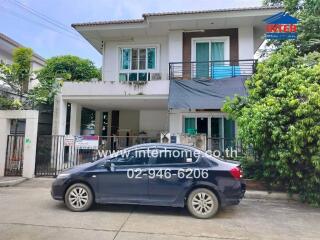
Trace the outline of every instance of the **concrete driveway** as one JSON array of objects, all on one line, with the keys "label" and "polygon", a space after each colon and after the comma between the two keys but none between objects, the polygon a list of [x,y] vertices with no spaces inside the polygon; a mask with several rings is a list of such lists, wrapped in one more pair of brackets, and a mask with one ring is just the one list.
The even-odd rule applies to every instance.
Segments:
[{"label": "concrete driveway", "polygon": [[215,218],[207,220],[202,220],[191,218],[185,209],[156,207],[111,205],[105,206],[99,206],[88,212],[76,213],[68,211],[62,202],[52,200],[49,191],[52,180],[34,179],[23,183],[15,187],[0,188],[0,240],[26,239],[35,240],[41,239],[54,240],[66,239],[73,240],[90,239],[143,240],[151,239],[155,240],[166,239],[180,240],[185,239],[190,240],[207,239],[291,239],[319,239],[320,233],[320,210],[316,209],[294,202],[246,199],[238,206],[228,208],[224,210]]}]

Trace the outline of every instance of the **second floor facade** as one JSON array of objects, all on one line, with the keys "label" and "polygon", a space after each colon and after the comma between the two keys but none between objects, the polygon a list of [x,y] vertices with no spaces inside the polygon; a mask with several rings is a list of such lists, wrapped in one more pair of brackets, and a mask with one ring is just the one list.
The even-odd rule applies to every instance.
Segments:
[{"label": "second floor facade", "polygon": [[195,79],[216,79],[241,75],[251,75],[254,70],[254,54],[264,40],[264,28],[263,19],[281,11],[281,8],[267,7],[254,8],[232,9],[205,11],[143,14],[143,18],[134,20],[123,20],[74,24],[72,26],[101,53],[103,58],[102,75],[103,81],[120,82],[142,82]]}]

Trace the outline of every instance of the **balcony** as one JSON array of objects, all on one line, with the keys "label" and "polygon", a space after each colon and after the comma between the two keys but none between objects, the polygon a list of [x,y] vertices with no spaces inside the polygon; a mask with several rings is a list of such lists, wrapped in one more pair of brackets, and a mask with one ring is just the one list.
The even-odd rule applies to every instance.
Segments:
[{"label": "balcony", "polygon": [[152,95],[167,96],[169,91],[169,84],[167,80],[158,80],[156,81],[146,81],[142,82],[136,81],[121,82],[117,81],[112,82],[110,81],[81,82],[64,82],[63,86],[61,91],[63,96],[76,97],[80,97],[87,96],[93,98],[99,96],[108,96],[112,97],[117,96],[145,96]]},{"label": "balcony", "polygon": [[234,77],[239,76],[251,76],[255,71],[256,64],[256,60],[252,59],[247,60],[232,60],[218,61],[196,62],[173,62],[169,63],[169,80],[181,80],[204,79],[218,79]]}]

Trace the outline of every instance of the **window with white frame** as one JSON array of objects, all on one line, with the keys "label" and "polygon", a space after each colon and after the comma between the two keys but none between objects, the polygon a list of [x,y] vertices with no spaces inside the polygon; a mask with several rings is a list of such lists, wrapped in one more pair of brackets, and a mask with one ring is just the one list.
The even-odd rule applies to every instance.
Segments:
[{"label": "window with white frame", "polygon": [[157,67],[157,61],[156,63],[157,55],[157,47],[137,47],[129,48],[120,48],[120,64],[119,81],[150,81],[150,73],[155,71]]}]

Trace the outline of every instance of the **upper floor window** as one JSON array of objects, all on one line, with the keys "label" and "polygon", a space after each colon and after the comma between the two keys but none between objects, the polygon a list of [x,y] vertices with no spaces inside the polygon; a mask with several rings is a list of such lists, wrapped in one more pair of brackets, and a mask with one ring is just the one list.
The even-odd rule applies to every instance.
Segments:
[{"label": "upper floor window", "polygon": [[140,48],[120,48],[120,66],[119,81],[146,81],[150,80],[150,73],[156,70],[157,49],[154,47],[148,47],[144,48],[138,47]]}]

